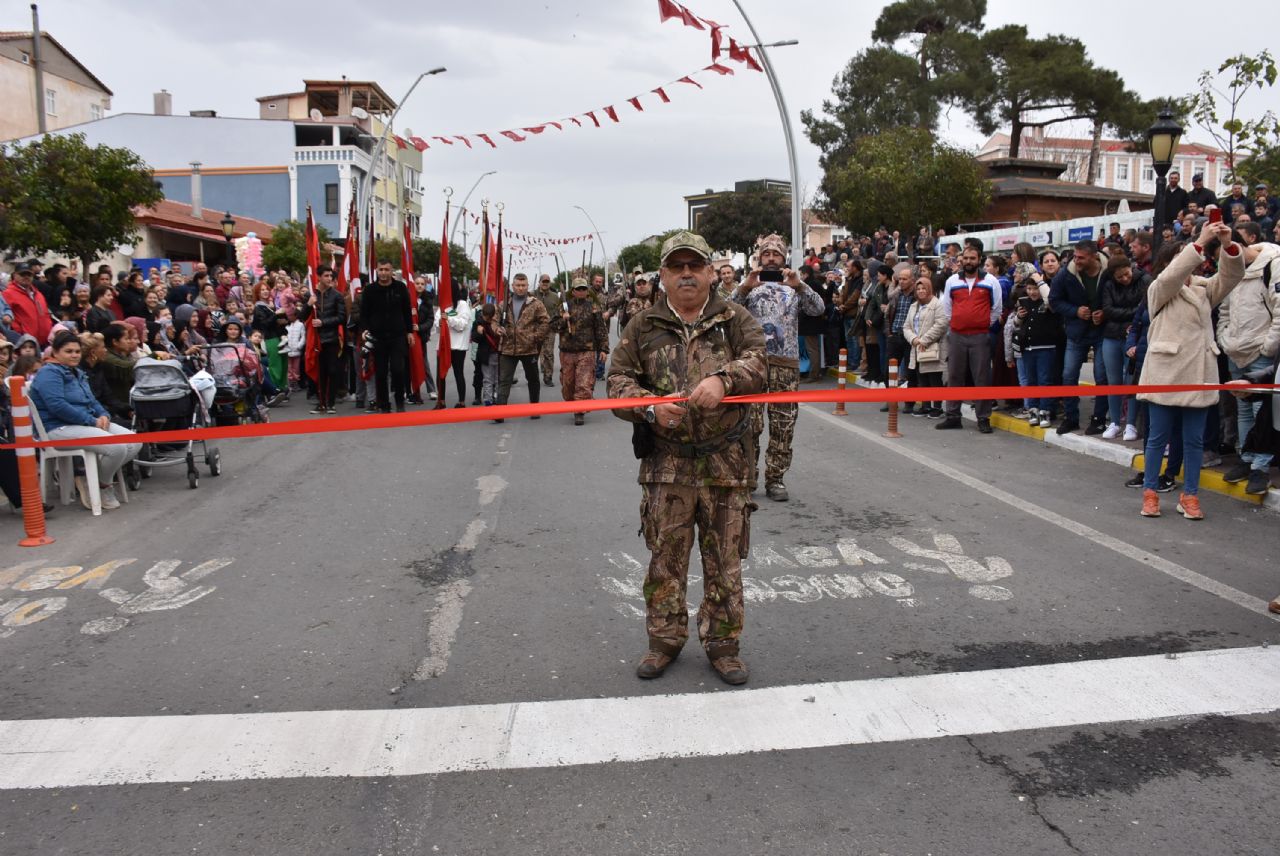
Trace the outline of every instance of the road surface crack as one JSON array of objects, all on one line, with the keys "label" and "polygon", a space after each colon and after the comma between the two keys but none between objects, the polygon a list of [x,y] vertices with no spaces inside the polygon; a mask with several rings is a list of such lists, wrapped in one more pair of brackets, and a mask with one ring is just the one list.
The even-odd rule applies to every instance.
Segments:
[{"label": "road surface crack", "polygon": [[1061,838],[1067,847],[1075,853],[1084,853],[1081,849],[1075,845],[1070,836],[1064,829],[1047,818],[1044,814],[1039,803],[1040,796],[1037,779],[1033,774],[1025,773],[1014,768],[1007,756],[989,754],[980,749],[971,736],[965,735],[965,740],[982,763],[999,769],[1014,782],[1014,792],[1024,797],[1029,802],[1032,814],[1049,830]]}]

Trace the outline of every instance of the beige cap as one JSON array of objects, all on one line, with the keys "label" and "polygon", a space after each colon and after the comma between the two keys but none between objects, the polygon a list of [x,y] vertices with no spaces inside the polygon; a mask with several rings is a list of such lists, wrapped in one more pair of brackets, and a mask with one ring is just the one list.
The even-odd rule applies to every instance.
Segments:
[{"label": "beige cap", "polygon": [[660,255],[663,262],[675,251],[684,249],[694,251],[705,259],[710,259],[712,251],[708,243],[702,236],[686,230],[682,230],[673,235],[663,243]]}]

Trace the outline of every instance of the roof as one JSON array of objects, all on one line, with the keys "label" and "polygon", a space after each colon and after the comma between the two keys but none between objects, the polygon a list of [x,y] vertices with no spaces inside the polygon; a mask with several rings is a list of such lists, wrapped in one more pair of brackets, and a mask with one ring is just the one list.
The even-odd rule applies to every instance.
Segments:
[{"label": "roof", "polygon": [[[56,47],[109,96],[114,96],[113,92],[69,51],[50,34],[42,30],[40,35]],[[9,41],[21,39],[33,39],[33,31],[0,31],[0,41]]]},{"label": "roof", "polygon": [[[1091,138],[1050,137],[1035,138],[1025,133],[1021,140],[1021,150],[1050,148],[1063,149],[1092,149],[1093,142]],[[1184,142],[1179,144],[1177,154],[1182,155],[1198,155],[1225,156],[1225,152],[1215,147],[1198,143]],[[1130,152],[1134,143],[1130,141],[1110,139],[1101,139],[1100,150],[1104,152]],[[1010,146],[1011,141],[1010,134],[998,133],[991,137],[983,147],[983,150]]]},{"label": "roof", "polygon": [[299,91],[295,92],[285,93],[263,96],[256,98],[256,101],[260,102],[276,100],[305,95],[305,91]]},{"label": "roof", "polygon": [[1023,196],[1038,196],[1058,198],[1070,198],[1103,201],[1117,201],[1126,199],[1132,202],[1150,204],[1152,197],[1148,194],[1125,192],[1102,186],[1063,181],[1062,180],[1021,176],[1004,176],[990,178],[994,197]]},{"label": "roof", "polygon": [[[135,209],[134,214],[139,223],[212,240],[224,240],[221,223],[225,213],[203,208],[201,217],[193,217],[191,205],[170,200],[162,200],[154,205]],[[270,242],[275,227],[271,224],[248,216],[232,214],[235,224],[232,237],[243,237],[252,231],[265,242]]]},{"label": "roof", "polygon": [[397,104],[379,84],[373,81],[358,81],[342,79],[340,80],[304,80],[304,86],[308,88],[315,87],[349,87],[355,89],[368,89],[373,91],[384,104],[387,111],[396,110]]}]

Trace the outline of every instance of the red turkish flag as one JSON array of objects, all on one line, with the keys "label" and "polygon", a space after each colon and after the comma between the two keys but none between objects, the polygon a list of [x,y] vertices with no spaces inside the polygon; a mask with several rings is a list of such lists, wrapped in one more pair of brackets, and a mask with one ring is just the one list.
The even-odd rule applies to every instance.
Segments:
[{"label": "red turkish flag", "polygon": [[546,124],[541,125],[523,128],[521,129],[532,134],[537,135],[543,133],[546,129]]},{"label": "red turkish flag", "polygon": [[527,138],[511,130],[507,130],[500,132],[500,134],[516,142],[524,142]]},{"label": "red turkish flag", "polygon": [[486,134],[481,133],[475,135],[493,148],[496,148],[496,145],[490,137]]},{"label": "red turkish flag", "polygon": [[574,117],[570,117],[567,121],[572,121],[577,127],[582,127],[582,122],[578,119]]},{"label": "red turkish flag", "polygon": [[612,106],[607,106],[603,108],[606,114],[613,122],[617,123],[620,121],[617,115],[616,109]]},{"label": "red turkish flag", "polygon": [[408,143],[404,139],[397,135],[392,135],[397,148],[402,150],[408,148]]},{"label": "red turkish flag", "polygon": [[721,32],[724,27],[718,26],[714,26],[711,30],[712,60],[714,61],[718,60],[721,54]]},{"label": "red turkish flag", "polygon": [[704,89],[702,85],[689,76],[685,76],[681,78],[676,82],[682,82],[690,84],[700,89]]},{"label": "red turkish flag", "polygon": [[[310,205],[308,203],[305,230],[307,269],[307,286],[314,295],[318,287],[318,275],[317,270],[320,264],[320,253],[317,230]],[[306,329],[306,336],[304,360],[304,371],[315,383],[319,382],[319,362],[320,344],[318,331],[312,324],[308,323]],[[318,316],[320,307],[318,301],[312,315],[308,318],[309,322]]]},{"label": "red turkish flag", "polygon": [[472,145],[469,139],[465,136],[456,135],[455,139],[461,140],[467,147],[467,148],[471,149]]},{"label": "red turkish flag", "polygon": [[452,140],[446,137],[440,136],[433,136],[432,138],[437,140],[446,145],[452,145],[454,144]]},{"label": "red turkish flag", "polygon": [[660,22],[664,22],[673,18],[683,18],[681,6],[671,0],[658,0],[658,4],[660,13]]},{"label": "red turkish flag", "polygon": [[416,150],[421,152],[429,148],[427,141],[422,138],[414,135],[410,140]]},{"label": "red turkish flag", "polygon": [[584,114],[589,117],[597,128],[601,127],[601,123],[596,116],[594,111],[589,111]]},{"label": "red turkish flag", "polygon": [[670,98],[666,93],[664,87],[660,87],[650,90],[654,93],[657,94],[663,103],[670,103]]},{"label": "red turkish flag", "polygon": [[412,239],[410,225],[406,217],[402,242],[402,270],[409,292],[413,340],[409,347],[409,381],[411,394],[416,395],[427,377],[423,350],[417,340],[419,318],[418,313],[418,296],[414,281],[412,254]]},{"label": "red turkish flag", "polygon": [[686,7],[680,7],[680,12],[683,23],[687,26],[692,27],[698,30],[704,30],[705,28],[699,20],[697,16],[693,15]]},{"label": "red turkish flag", "polygon": [[638,95],[637,97],[628,98],[629,103],[639,112],[643,112],[643,106],[642,108]]}]

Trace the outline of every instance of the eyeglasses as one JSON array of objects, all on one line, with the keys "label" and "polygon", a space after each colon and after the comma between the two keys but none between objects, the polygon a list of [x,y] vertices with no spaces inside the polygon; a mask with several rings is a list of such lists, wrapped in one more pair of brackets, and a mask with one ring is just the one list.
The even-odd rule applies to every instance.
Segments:
[{"label": "eyeglasses", "polygon": [[696,260],[682,262],[672,261],[664,263],[664,267],[669,271],[674,272],[680,272],[687,268],[692,272],[697,272],[706,268],[708,263],[701,258]]}]

